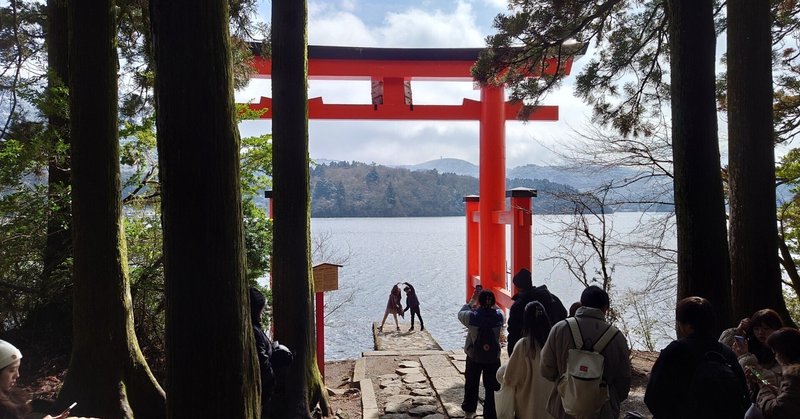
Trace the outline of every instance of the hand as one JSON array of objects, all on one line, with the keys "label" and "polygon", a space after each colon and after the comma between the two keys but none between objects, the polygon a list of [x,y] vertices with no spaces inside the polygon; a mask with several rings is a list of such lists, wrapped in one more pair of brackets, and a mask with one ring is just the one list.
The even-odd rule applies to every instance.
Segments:
[{"label": "hand", "polygon": [[745,376],[748,383],[752,385],[756,385],[760,389],[765,387],[776,393],[778,392],[778,388],[773,384],[764,379],[760,378],[755,370],[756,367],[750,366],[746,366],[744,370]]},{"label": "hand", "polygon": [[751,320],[748,318],[743,318],[737,327],[738,330],[744,332],[748,330],[749,330],[751,324]]},{"label": "hand", "polygon": [[735,338],[731,348],[733,351],[737,356],[737,357],[749,353],[749,345],[747,341],[748,340],[740,341],[736,339]]}]

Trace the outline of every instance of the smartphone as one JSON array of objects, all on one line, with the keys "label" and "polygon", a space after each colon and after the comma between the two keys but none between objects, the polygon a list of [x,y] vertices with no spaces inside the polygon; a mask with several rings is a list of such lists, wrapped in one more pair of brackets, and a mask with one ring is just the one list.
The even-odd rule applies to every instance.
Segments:
[{"label": "smartphone", "polygon": [[77,402],[73,402],[69,407],[62,412],[61,413],[59,416],[62,416],[70,412],[77,404]]},{"label": "smartphone", "polygon": [[740,345],[746,343],[746,338],[742,336],[736,335],[735,334],[734,338]]},{"label": "smartphone", "polygon": [[749,369],[758,380],[763,384],[768,386],[771,385],[770,382],[765,379],[765,378],[756,368],[750,367]]}]

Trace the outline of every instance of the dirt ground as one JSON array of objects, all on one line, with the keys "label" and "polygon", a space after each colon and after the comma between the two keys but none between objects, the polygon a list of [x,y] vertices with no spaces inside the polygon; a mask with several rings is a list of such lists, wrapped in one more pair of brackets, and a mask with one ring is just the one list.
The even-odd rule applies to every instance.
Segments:
[{"label": "dirt ground", "polygon": [[[362,418],[360,392],[351,390],[350,381],[352,376],[355,360],[327,362],[325,366],[325,377],[327,388],[333,389],[333,393],[329,393],[334,417],[351,419]],[[649,412],[643,402],[643,398],[647,383],[648,375],[658,355],[658,352],[650,352],[634,351],[631,358],[632,370],[632,383],[629,399],[624,402],[621,410],[623,414],[629,411],[635,411],[649,418]],[[377,364],[367,369],[369,376],[388,373],[393,371],[374,371]],[[384,363],[389,366],[393,363]]]}]

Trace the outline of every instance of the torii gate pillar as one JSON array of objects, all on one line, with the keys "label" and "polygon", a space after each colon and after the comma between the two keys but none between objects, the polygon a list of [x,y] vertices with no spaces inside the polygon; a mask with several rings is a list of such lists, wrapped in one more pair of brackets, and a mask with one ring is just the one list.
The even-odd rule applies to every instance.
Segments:
[{"label": "torii gate pillar", "polygon": [[499,222],[498,217],[505,209],[505,108],[504,87],[484,86],[481,90],[480,141],[479,177],[479,203],[480,219],[479,223],[480,241],[480,278],[484,289],[505,289],[505,225]]}]

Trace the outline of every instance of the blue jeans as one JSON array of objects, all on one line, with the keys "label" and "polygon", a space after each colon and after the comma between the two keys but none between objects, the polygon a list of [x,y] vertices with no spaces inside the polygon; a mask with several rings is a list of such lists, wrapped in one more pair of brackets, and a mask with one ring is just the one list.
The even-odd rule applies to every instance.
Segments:
[{"label": "blue jeans", "polygon": [[495,363],[487,364],[476,363],[469,355],[466,360],[465,381],[465,389],[464,400],[461,406],[465,412],[475,412],[477,409],[480,377],[483,375],[483,379],[485,391],[485,397],[483,415],[484,419],[496,419],[494,392],[500,389],[500,385],[496,378],[496,373],[500,366],[499,358]]}]

